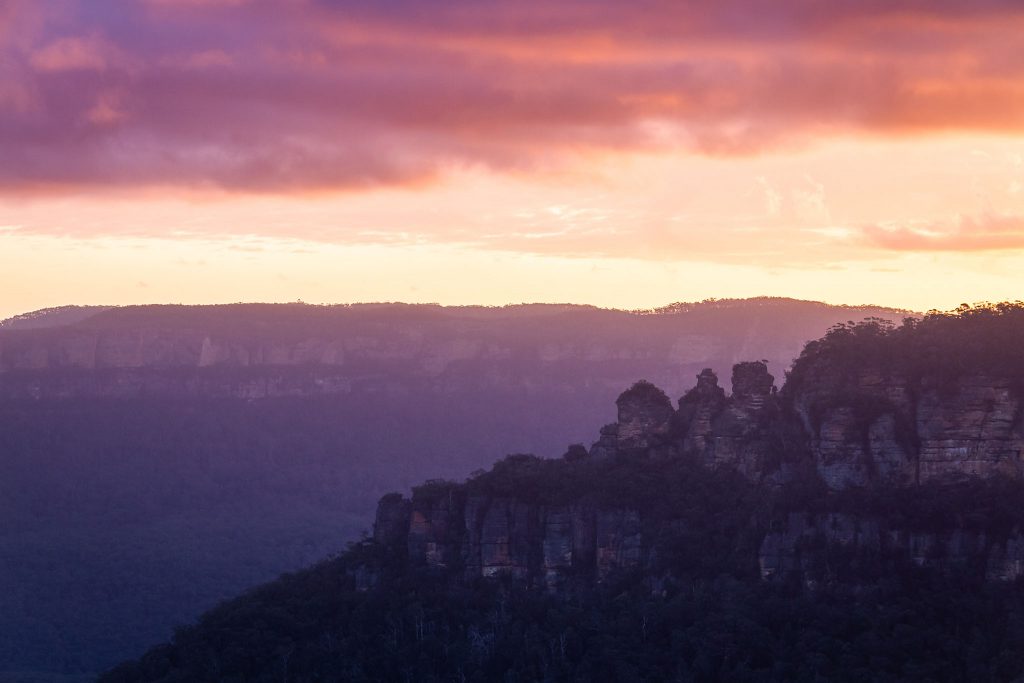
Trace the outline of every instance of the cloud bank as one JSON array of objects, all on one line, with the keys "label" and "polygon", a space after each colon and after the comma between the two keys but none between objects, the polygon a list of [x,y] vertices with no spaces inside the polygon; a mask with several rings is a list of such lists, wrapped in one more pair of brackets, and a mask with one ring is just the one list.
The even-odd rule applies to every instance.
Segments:
[{"label": "cloud bank", "polygon": [[977,216],[960,216],[957,221],[950,223],[930,223],[922,225],[893,227],[871,226],[864,228],[864,235],[872,245],[894,251],[946,251],[959,252],[1024,250],[1024,216],[988,213]]},{"label": "cloud bank", "polygon": [[590,152],[673,149],[710,156],[752,155],[833,135],[904,136],[961,131],[1021,132],[1024,127],[1024,65],[1017,46],[1024,27],[1024,6],[1015,1],[891,0],[663,2],[491,0],[352,2],[338,0],[8,0],[0,10],[0,191],[64,192],[99,187],[182,186],[252,192],[296,193],[424,183],[451,167],[478,166],[505,171],[532,168]]}]

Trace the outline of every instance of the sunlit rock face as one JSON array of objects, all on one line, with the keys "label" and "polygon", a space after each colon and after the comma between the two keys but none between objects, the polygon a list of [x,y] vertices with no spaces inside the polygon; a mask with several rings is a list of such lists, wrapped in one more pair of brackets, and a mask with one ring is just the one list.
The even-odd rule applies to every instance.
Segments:
[{"label": "sunlit rock face", "polygon": [[760,479],[767,472],[771,440],[771,432],[769,421],[777,414],[777,406],[774,397],[774,379],[763,362],[748,362],[735,365],[732,374],[732,394],[712,424],[710,448],[705,450],[703,461],[717,467],[728,467],[738,470],[751,479]]},{"label": "sunlit rock face", "polygon": [[763,408],[768,398],[772,393],[774,388],[774,378],[768,371],[767,365],[764,361],[740,362],[733,367],[732,380],[732,398],[735,406],[746,412],[754,412]]},{"label": "sunlit rock face", "polygon": [[809,437],[818,473],[832,490],[877,484],[892,485],[915,484],[950,476],[990,476],[998,474],[1021,477],[1024,448],[1024,421],[1020,398],[1008,379],[969,374],[941,380],[933,377],[910,378],[865,367],[851,377],[822,372],[805,381],[793,395],[793,408]]},{"label": "sunlit rock face", "polygon": [[719,386],[718,377],[710,368],[705,368],[697,377],[697,384],[679,400],[679,421],[687,433],[683,441],[685,451],[689,452],[708,453],[710,449],[714,421],[721,413],[727,402],[724,389]]},{"label": "sunlit rock face", "polygon": [[1024,418],[1021,401],[1007,380],[982,376],[966,376],[951,386],[937,386],[928,381],[922,382],[916,413],[917,438],[920,445],[919,456],[920,482],[952,474],[986,476],[999,473],[1015,477],[1020,476],[1024,454]]},{"label": "sunlit rock face", "polygon": [[674,413],[671,401],[663,391],[642,379],[620,395],[616,402],[618,411],[617,448],[626,451],[641,451],[662,441],[669,430],[671,420]]}]

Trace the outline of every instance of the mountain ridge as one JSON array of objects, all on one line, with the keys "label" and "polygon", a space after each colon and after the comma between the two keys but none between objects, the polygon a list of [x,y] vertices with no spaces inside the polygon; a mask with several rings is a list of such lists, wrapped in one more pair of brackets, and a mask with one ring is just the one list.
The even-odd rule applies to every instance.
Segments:
[{"label": "mountain ridge", "polygon": [[[550,371],[531,377],[535,367],[564,367],[569,374],[571,364],[631,364],[627,372],[644,374],[676,391],[687,373],[704,363],[722,371],[722,356],[731,364],[741,356],[757,354],[781,369],[787,367],[803,342],[851,314],[896,320],[907,312],[881,308],[840,308],[814,302],[763,298],[750,300],[713,300],[642,312],[579,306],[536,304],[489,308],[394,304],[315,306],[303,304],[246,304],[215,306],[143,306],[106,309],[66,326],[0,330],[0,393],[9,398],[77,396],[131,396],[139,393],[177,395],[226,395],[244,398],[351,392],[353,383],[367,382],[406,391],[433,387],[442,391],[447,382],[481,381],[494,386],[526,376],[526,387],[549,382]],[[767,316],[772,326],[755,335],[759,318]],[[618,385],[632,380],[626,372],[616,372]],[[175,370],[184,372],[177,381],[162,374]],[[604,371],[586,371],[586,376],[599,377]]]},{"label": "mountain ridge", "polygon": [[[983,447],[1007,436],[1024,446],[1024,360],[1006,340],[1024,341],[1024,305],[1000,304],[891,325],[877,320],[835,328],[821,340],[808,344],[780,392],[762,361],[736,364],[729,395],[709,369],[675,405],[652,383],[639,381],[619,396],[616,419],[589,449],[574,444],[560,460],[515,454],[461,483],[434,480],[413,488],[411,498],[389,493],[378,504],[373,536],[339,558],[221,606],[138,662],[114,669],[102,681],[207,680],[210,659],[253,680],[272,680],[282,662],[272,653],[287,651],[286,675],[304,681],[331,674],[346,679],[492,680],[499,671],[512,680],[660,679],[725,680],[1015,680],[1024,670],[1024,628],[1011,611],[1024,602],[1024,481],[1020,449]],[[890,454],[872,443],[880,425],[898,420],[903,394],[918,406],[915,437],[896,444],[908,458],[934,458],[930,439],[949,449],[942,469],[907,478],[899,467],[884,469],[870,459]],[[1011,424],[976,428],[978,410],[1002,414],[998,401],[985,399],[980,410],[971,394],[985,376],[1004,402],[1013,402]],[[854,421],[842,429],[829,428],[828,410]],[[863,476],[835,477],[833,469],[845,460],[847,475],[861,467]],[[822,435],[824,429],[850,448],[837,451]],[[856,414],[865,396],[883,409]],[[821,405],[824,417],[808,420],[809,406]],[[273,616],[279,621],[262,631],[252,628]],[[1010,466],[978,467],[975,459]]]}]

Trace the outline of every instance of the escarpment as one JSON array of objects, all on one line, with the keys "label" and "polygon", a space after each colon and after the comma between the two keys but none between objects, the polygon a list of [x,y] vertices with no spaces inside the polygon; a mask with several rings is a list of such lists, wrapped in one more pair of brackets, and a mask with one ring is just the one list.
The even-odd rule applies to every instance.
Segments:
[{"label": "escarpment", "polygon": [[605,508],[591,501],[577,501],[563,506],[501,495],[488,495],[452,482],[429,482],[415,490],[411,501],[392,493],[381,500],[374,529],[374,542],[408,559],[409,565],[454,571],[469,579],[503,574],[540,583],[555,588],[572,576],[602,580],[618,570],[639,568],[643,557],[639,514],[636,510]]},{"label": "escarpment", "polygon": [[[429,480],[406,496],[390,493],[379,501],[372,539],[354,544],[340,557],[217,610],[192,631],[107,680],[171,680],[165,671],[188,671],[173,680],[222,680],[227,668],[210,653],[256,651],[262,671],[293,674],[307,661],[308,681],[376,677],[389,680],[1020,680],[1024,669],[1024,480],[1020,468],[1021,404],[1024,386],[1024,303],[937,314],[896,327],[877,321],[839,326],[806,347],[776,391],[775,366],[757,359],[735,364],[728,378],[699,367],[689,388],[666,392],[650,381],[636,382],[615,400],[615,420],[598,430],[593,445],[571,444],[560,459],[512,454],[461,482]],[[268,648],[267,632],[281,624],[277,649]],[[619,670],[620,662],[638,663],[637,652],[650,666]]]},{"label": "escarpment", "polygon": [[[1023,363],[1006,362],[1001,375],[993,365],[966,360],[951,368],[939,348],[927,362],[893,362],[912,353],[921,335],[934,334],[933,321],[906,329],[871,322],[840,327],[806,349],[779,392],[764,360],[735,364],[728,395],[711,369],[703,369],[675,407],[664,391],[642,379],[618,397],[616,422],[603,427],[589,451],[575,445],[561,462],[513,456],[490,473],[462,484],[435,482],[415,490],[411,502],[396,497],[391,505],[405,505],[407,535],[400,540],[411,564],[453,570],[467,579],[507,574],[553,588],[570,579],[605,580],[621,571],[672,572],[668,557],[679,559],[679,533],[701,521],[686,497],[702,498],[692,477],[705,477],[703,486],[727,484],[745,516],[729,528],[739,572],[752,571],[765,580],[798,574],[811,583],[835,578],[849,569],[878,576],[898,565],[970,572],[994,580],[1017,579],[1024,567],[1024,518],[1014,511],[1024,490]],[[674,489],[665,483],[683,472],[690,483]],[[500,491],[491,489],[504,477],[520,484]],[[377,521],[380,528],[395,526],[390,513]],[[995,496],[1004,507],[987,505],[987,496]],[[629,494],[608,495],[618,485]],[[954,319],[941,322],[947,327],[961,324]]]},{"label": "escarpment", "polygon": [[992,581],[1012,581],[1024,576],[1024,530],[1018,525],[1010,529],[986,529],[956,520],[939,526],[923,524],[911,526],[871,513],[818,513],[798,512],[778,517],[765,535],[758,554],[759,569],[763,580],[797,575],[810,583],[841,579],[863,580],[865,576],[876,578],[892,572],[897,565],[936,570],[946,573],[962,573]]},{"label": "escarpment", "polygon": [[837,489],[860,486],[921,484],[932,480],[958,476],[992,476],[1000,474],[1019,479],[1024,473],[1024,408],[1019,378],[972,371],[952,376],[936,371],[916,375],[873,367],[868,367],[838,378],[833,371],[817,372],[816,368],[795,387],[787,386],[793,415],[799,420],[811,449],[817,471],[830,488]]},{"label": "escarpment", "polygon": [[[618,311],[566,305],[521,305],[496,308],[390,304],[315,306],[302,304],[195,306],[136,306],[108,309],[44,311],[0,322],[0,399],[163,396],[180,397],[220,397],[248,399],[353,394],[365,389],[391,394],[421,391],[450,394],[474,390],[540,392],[584,388],[610,397],[641,375],[673,391],[681,390],[690,375],[706,365],[725,371],[742,353],[755,352],[779,365],[789,362],[806,339],[820,335],[828,326],[854,312],[896,318],[900,311],[875,308],[848,309],[792,300],[756,299],[679,305],[656,311]],[[765,330],[763,319],[785,317],[790,324]]]}]

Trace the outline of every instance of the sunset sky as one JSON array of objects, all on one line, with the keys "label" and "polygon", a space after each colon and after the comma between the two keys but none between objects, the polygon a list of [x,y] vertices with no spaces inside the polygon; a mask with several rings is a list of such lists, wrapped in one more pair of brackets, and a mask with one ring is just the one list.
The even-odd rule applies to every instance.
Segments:
[{"label": "sunset sky", "polygon": [[980,300],[1024,299],[1024,10],[1020,0],[718,0],[714,2],[501,0],[352,2],[337,0],[0,0],[0,317],[66,303],[289,301],[338,302],[398,300],[493,304],[528,301],[563,301],[632,308],[714,297],[777,295],[852,304],[875,303],[924,310]]}]

